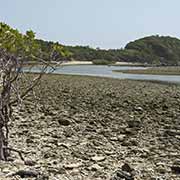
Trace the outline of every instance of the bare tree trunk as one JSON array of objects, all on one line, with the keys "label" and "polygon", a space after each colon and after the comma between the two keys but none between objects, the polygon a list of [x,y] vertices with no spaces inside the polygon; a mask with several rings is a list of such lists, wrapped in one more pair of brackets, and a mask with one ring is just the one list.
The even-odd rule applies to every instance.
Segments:
[{"label": "bare tree trunk", "polygon": [[[9,139],[9,121],[11,120],[13,111],[12,106],[14,104],[18,104],[22,102],[30,92],[32,92],[35,86],[37,86],[40,81],[42,77],[46,72],[47,68],[49,67],[49,63],[40,58],[37,58],[37,61],[42,63],[40,74],[30,81],[27,78],[25,74],[21,71],[23,66],[23,59],[21,58],[16,57],[15,55],[11,55],[4,50],[0,48],[0,160],[7,161],[11,151],[18,153],[21,159],[24,161],[23,155],[21,154],[25,152],[19,151],[14,148],[9,147],[8,141]],[[25,89],[22,89],[22,84],[21,84],[20,80],[22,81],[24,80],[27,85],[28,86],[23,87]],[[52,67],[52,71],[54,71],[54,67]]]}]

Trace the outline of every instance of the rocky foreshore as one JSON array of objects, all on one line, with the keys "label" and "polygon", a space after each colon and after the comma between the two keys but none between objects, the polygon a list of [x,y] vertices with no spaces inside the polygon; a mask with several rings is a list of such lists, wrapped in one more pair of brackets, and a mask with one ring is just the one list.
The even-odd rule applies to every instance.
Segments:
[{"label": "rocky foreshore", "polygon": [[[25,103],[25,107],[14,107],[14,119],[11,123],[10,142],[16,149],[24,150],[25,163],[21,161],[17,154],[13,154],[9,162],[1,162],[0,179],[21,179],[27,177],[27,179],[46,180],[44,179],[55,180],[119,180],[123,179],[128,180],[176,180],[180,179],[180,86],[127,80],[120,80],[104,78],[73,76],[52,75],[43,77],[41,88],[36,89],[36,98],[40,103],[39,105],[35,103],[33,96],[29,96]],[[22,175],[23,172],[28,174]]]}]

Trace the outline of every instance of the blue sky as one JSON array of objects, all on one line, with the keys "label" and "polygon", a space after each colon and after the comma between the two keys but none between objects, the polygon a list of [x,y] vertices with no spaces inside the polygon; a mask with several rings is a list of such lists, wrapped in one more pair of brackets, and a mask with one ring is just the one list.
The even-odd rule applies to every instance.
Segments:
[{"label": "blue sky", "polygon": [[0,0],[0,20],[23,32],[30,28],[35,31],[38,38],[49,40],[58,41],[63,44],[70,45],[88,45],[92,47],[109,48],[119,48],[124,47],[127,42],[146,36],[156,34],[174,36],[180,38],[180,10],[179,12],[180,4],[180,0]]}]

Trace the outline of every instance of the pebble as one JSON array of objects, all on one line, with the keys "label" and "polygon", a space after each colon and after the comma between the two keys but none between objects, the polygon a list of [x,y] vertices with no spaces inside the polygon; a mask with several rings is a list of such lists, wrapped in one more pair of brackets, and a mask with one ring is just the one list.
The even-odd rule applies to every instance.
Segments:
[{"label": "pebble", "polygon": [[97,164],[93,164],[90,168],[90,170],[94,171],[101,170],[104,168],[102,167]]},{"label": "pebble", "polygon": [[72,164],[65,164],[64,167],[66,169],[71,169],[78,168],[82,166],[82,163],[76,163]]},{"label": "pebble", "polygon": [[98,162],[106,160],[105,159],[105,157],[103,156],[96,156],[92,157],[92,160]]},{"label": "pebble", "polygon": [[175,160],[177,161],[174,161],[173,165],[171,167],[172,172],[176,174],[180,174],[180,160]]},{"label": "pebble", "polygon": [[68,126],[72,123],[67,119],[59,119],[58,122],[59,124],[64,126]]},{"label": "pebble", "polygon": [[110,140],[113,141],[118,141],[118,137],[111,137]]},{"label": "pebble", "polygon": [[126,135],[119,135],[118,138],[119,141],[121,142],[125,139]]}]

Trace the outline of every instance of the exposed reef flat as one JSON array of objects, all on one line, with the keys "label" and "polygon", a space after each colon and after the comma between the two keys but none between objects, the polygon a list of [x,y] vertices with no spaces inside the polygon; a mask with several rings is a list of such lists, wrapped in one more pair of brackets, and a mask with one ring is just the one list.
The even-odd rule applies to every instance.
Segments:
[{"label": "exposed reef flat", "polygon": [[[35,101],[32,95],[30,95],[22,108],[15,107],[14,118],[11,125],[10,143],[14,145],[17,149],[21,149],[28,153],[24,155],[26,159],[31,159],[34,163],[24,165],[17,155],[13,154],[14,161],[5,163],[1,162],[1,168],[0,179],[6,175],[22,170],[30,169],[42,173],[51,179],[64,180],[68,179],[79,180],[105,180],[110,179],[115,171],[121,167],[125,168],[124,163],[128,164],[133,170],[133,175],[134,179],[169,179],[174,180],[179,178],[178,163],[180,159],[180,86],[128,80],[118,80],[114,79],[90,77],[57,75],[48,75],[43,77],[41,87],[36,88],[36,99],[41,103],[37,106],[33,105]],[[5,179],[13,179],[11,176]]]}]

